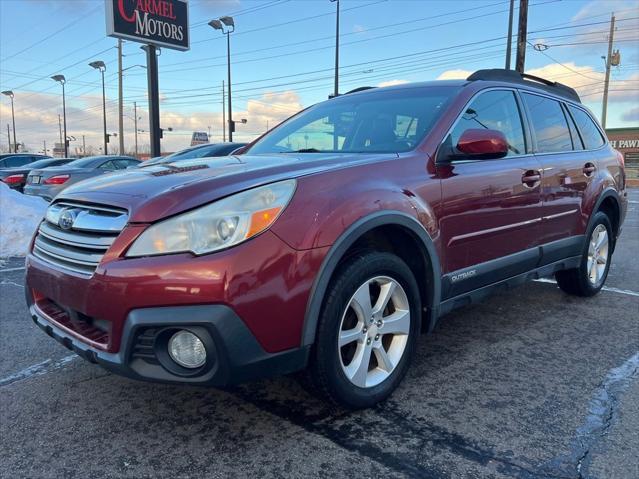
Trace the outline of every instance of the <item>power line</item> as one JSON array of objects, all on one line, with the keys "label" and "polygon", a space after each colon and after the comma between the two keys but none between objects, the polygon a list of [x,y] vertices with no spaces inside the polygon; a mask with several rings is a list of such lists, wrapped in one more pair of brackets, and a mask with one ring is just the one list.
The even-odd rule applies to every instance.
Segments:
[{"label": "power line", "polygon": [[70,22],[64,26],[52,33],[28,46],[17,52],[2,59],[1,61],[4,62],[21,54],[46,41],[60,33],[70,28],[78,23],[85,20],[102,8],[99,6],[90,11],[86,16],[82,16]]}]

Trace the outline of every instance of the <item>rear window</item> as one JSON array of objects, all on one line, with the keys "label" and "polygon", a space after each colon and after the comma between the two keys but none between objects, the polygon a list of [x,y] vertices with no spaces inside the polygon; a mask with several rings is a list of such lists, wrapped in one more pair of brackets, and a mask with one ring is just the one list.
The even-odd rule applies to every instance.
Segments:
[{"label": "rear window", "polygon": [[412,150],[424,138],[447,105],[451,97],[458,93],[458,88],[449,86],[382,90],[374,90],[364,93],[345,95],[309,108],[268,133],[250,149],[250,154],[302,152],[342,152],[346,153],[375,152],[400,152]]},{"label": "rear window", "polygon": [[600,131],[590,116],[584,111],[578,108],[569,105],[569,110],[573,117],[580,133],[586,149],[595,149],[600,147],[606,142]]},{"label": "rear window", "polygon": [[72,161],[67,165],[70,167],[85,167],[90,165],[94,162],[96,158],[94,157],[89,157],[85,158]]}]

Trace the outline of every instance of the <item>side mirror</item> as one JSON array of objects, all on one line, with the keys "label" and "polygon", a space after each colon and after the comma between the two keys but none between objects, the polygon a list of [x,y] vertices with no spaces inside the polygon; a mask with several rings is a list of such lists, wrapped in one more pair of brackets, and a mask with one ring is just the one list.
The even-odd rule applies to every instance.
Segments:
[{"label": "side mirror", "polygon": [[500,131],[487,129],[468,129],[463,132],[456,146],[457,151],[466,157],[481,159],[496,159],[505,157],[508,153],[508,143],[504,134]]}]

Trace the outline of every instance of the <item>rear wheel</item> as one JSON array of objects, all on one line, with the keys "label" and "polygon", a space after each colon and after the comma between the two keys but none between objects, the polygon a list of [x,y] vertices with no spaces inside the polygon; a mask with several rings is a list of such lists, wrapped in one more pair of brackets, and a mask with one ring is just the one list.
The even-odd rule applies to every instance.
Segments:
[{"label": "rear wheel", "polygon": [[587,233],[580,266],[576,268],[557,272],[555,276],[559,287],[566,293],[579,296],[592,296],[599,292],[605,283],[608,274],[612,252],[612,229],[610,221],[606,214],[602,212],[597,212]]},{"label": "rear wheel", "polygon": [[353,408],[369,407],[388,397],[397,386],[407,371],[419,332],[420,312],[419,290],[412,272],[402,260],[392,254],[373,252],[355,256],[344,265],[330,284],[320,318],[316,343],[309,371],[312,381],[322,394],[338,404]]}]

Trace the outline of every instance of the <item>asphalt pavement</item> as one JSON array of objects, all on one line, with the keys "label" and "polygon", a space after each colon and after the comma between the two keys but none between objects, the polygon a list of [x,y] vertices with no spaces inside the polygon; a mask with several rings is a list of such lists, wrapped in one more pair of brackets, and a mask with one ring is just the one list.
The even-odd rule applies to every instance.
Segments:
[{"label": "asphalt pavement", "polygon": [[305,391],[293,377],[283,377],[222,390],[149,384],[115,376],[75,356],[35,327],[25,308],[22,260],[13,258],[0,266],[0,478],[103,478],[281,477],[558,478],[630,479],[639,477],[639,194],[637,189],[631,191],[630,211],[616,251],[605,290],[592,299],[565,296],[552,281],[537,281],[456,311],[442,319],[432,335],[420,337],[419,350],[408,376],[391,398],[373,409],[352,412],[331,408]]}]

